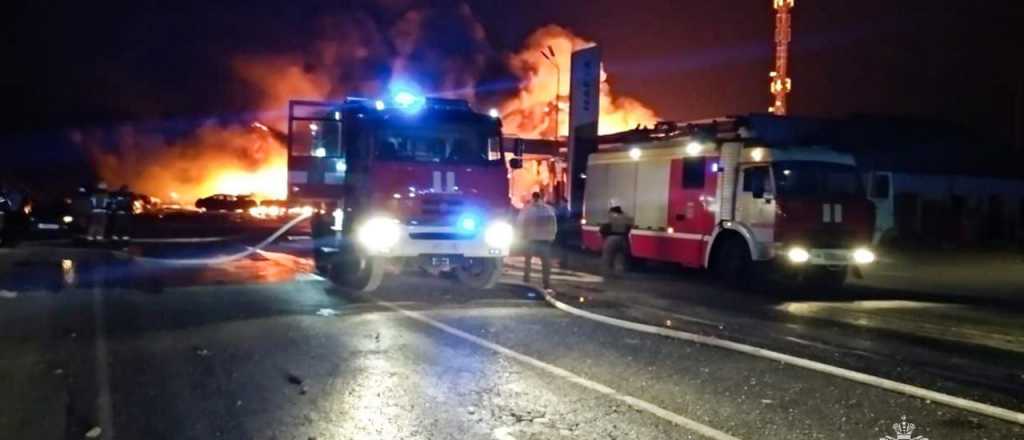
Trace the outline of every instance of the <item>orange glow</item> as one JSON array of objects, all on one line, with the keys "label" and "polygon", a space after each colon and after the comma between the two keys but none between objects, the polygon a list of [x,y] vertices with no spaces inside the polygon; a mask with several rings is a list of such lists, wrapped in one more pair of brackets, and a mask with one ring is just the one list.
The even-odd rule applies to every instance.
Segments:
[{"label": "orange glow", "polygon": [[174,204],[191,205],[196,199],[219,193],[239,195],[250,194],[257,199],[284,199],[287,193],[286,147],[279,137],[262,124],[247,126],[226,126],[208,123],[189,136],[172,143],[166,143],[161,140],[143,139],[129,129],[124,130],[114,151],[93,149],[93,157],[102,178],[110,185],[127,184],[134,191],[169,200]]},{"label": "orange glow", "polygon": [[209,194],[231,194],[235,195],[252,194],[258,199],[283,199],[287,197],[286,183],[287,177],[286,170],[287,164],[282,161],[273,161],[265,164],[256,170],[227,169],[211,177],[209,185],[211,189]]},{"label": "orange glow", "polygon": [[[594,44],[579,37],[568,30],[556,25],[548,25],[534,32],[527,40],[522,50],[509,58],[510,69],[522,80],[518,94],[501,105],[500,110],[506,134],[527,138],[553,138],[557,113],[558,136],[567,136],[569,113],[569,91],[571,52]],[[599,132],[603,134],[612,133],[633,129],[638,125],[652,126],[658,119],[653,110],[633,98],[614,95],[606,74],[602,68],[601,76]],[[554,50],[553,64],[542,53],[549,47]],[[558,111],[554,112],[556,90]]]},{"label": "orange glow", "polygon": [[[127,184],[133,190],[186,206],[191,205],[196,199],[220,193],[237,195],[248,194],[258,200],[287,198],[287,157],[282,132],[286,130],[287,102],[292,99],[338,99],[347,95],[377,97],[387,81],[375,79],[358,83],[346,82],[340,72],[378,58],[390,60],[395,72],[407,71],[417,65],[407,59],[412,53],[403,49],[394,54],[385,52],[387,45],[373,46],[370,52],[361,39],[350,41],[343,38],[338,41],[325,40],[318,43],[314,63],[301,54],[253,55],[232,58],[231,64],[241,83],[252,87],[260,121],[241,124],[207,123],[188,136],[169,140],[156,133],[147,133],[129,126],[123,127],[112,136],[84,131],[73,133],[74,139],[90,151],[100,177],[113,186]],[[529,138],[550,138],[556,135],[566,136],[568,131],[570,58],[572,51],[594,44],[555,24],[537,30],[528,38],[520,52],[510,55],[506,60],[509,68],[520,80],[519,92],[496,108],[503,122],[505,135]],[[652,109],[631,98],[613,94],[607,76],[602,68],[600,90],[600,133],[610,133],[631,129],[639,125],[653,125],[658,119]],[[473,98],[480,67],[475,61],[468,64],[445,64],[440,90],[471,90],[451,97]],[[546,163],[515,172],[536,177],[536,183],[550,186],[559,173]],[[549,60],[539,53],[550,46],[556,55]],[[483,39],[483,30],[474,28],[473,37]]]}]

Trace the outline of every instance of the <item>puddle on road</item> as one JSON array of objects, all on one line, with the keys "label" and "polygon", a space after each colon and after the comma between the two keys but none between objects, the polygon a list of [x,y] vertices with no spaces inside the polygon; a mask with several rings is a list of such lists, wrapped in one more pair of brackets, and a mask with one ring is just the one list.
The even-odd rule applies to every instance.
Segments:
[{"label": "puddle on road", "polygon": [[295,279],[298,273],[294,267],[277,263],[264,258],[249,258],[214,266],[197,266],[191,267],[144,263],[106,252],[83,252],[79,250],[70,250],[66,252],[48,252],[44,254],[29,252],[10,253],[0,256],[0,291],[18,292],[41,291],[56,293],[67,289],[99,287],[104,288],[119,288],[159,293],[165,288],[182,286],[266,283],[286,282]]}]

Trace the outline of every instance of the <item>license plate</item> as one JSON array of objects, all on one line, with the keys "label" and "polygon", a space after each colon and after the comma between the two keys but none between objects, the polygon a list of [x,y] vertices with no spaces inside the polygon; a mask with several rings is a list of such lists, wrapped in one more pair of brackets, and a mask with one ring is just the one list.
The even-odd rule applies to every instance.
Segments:
[{"label": "license plate", "polygon": [[442,268],[446,269],[450,267],[451,263],[449,257],[431,257],[431,264],[436,268]]},{"label": "license plate", "polygon": [[833,262],[846,262],[846,257],[844,254],[833,252],[825,252],[823,256],[826,261]]},{"label": "license plate", "polygon": [[37,225],[38,229],[45,230],[55,230],[59,229],[59,225],[55,224],[45,223],[40,223]]}]

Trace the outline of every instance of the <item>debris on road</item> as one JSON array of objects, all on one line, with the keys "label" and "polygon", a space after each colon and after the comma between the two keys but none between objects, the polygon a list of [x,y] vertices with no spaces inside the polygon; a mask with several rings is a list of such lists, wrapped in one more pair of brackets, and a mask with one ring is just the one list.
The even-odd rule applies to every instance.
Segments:
[{"label": "debris on road", "polygon": [[337,311],[329,308],[320,308],[315,314],[319,316],[328,317],[339,315]]},{"label": "debris on road", "polygon": [[14,291],[4,290],[0,289],[0,298],[7,299],[12,299],[17,297],[18,293]]},{"label": "debris on road", "polygon": [[304,383],[303,379],[292,373],[287,373],[286,378],[289,384],[295,385],[299,387],[299,395],[307,395],[308,391],[307,387],[302,383]]},{"label": "debris on road", "polygon": [[91,439],[99,438],[102,433],[102,429],[100,427],[96,426],[86,432],[85,437]]}]

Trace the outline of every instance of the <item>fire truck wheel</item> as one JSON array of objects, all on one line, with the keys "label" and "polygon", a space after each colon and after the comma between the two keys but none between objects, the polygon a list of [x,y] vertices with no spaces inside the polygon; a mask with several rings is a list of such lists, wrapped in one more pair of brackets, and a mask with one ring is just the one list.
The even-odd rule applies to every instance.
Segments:
[{"label": "fire truck wheel", "polygon": [[460,283],[473,288],[484,289],[488,289],[492,287],[496,284],[502,273],[503,267],[503,260],[499,258],[465,258],[462,263],[454,269],[454,274]]},{"label": "fire truck wheel", "polygon": [[314,251],[314,263],[316,274],[324,276],[329,276],[330,274],[331,265],[329,261],[329,256],[324,252],[317,247]]},{"label": "fire truck wheel", "polygon": [[725,242],[715,251],[712,269],[717,279],[734,287],[745,287],[749,281],[748,275],[751,272],[752,262],[749,250],[744,241],[738,238],[732,238]]},{"label": "fire truck wheel", "polygon": [[380,258],[351,255],[346,257],[338,256],[330,266],[330,278],[332,282],[341,287],[360,292],[371,292],[377,289],[383,280],[385,262]]}]

